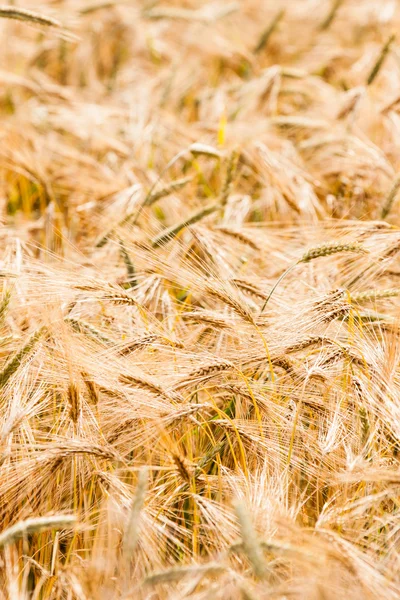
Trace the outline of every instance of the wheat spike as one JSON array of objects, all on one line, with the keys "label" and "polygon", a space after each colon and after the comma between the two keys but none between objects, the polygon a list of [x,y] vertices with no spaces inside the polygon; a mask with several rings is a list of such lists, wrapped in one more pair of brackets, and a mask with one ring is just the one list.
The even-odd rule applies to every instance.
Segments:
[{"label": "wheat spike", "polygon": [[327,243],[321,245],[310,248],[302,257],[299,261],[299,263],[306,263],[317,258],[329,256],[336,254],[345,252],[356,253],[361,253],[365,254],[367,251],[358,243]]},{"label": "wheat spike", "polygon": [[213,158],[221,158],[222,154],[221,152],[212,146],[205,144],[197,142],[192,144],[189,148],[190,151],[195,157],[200,156],[205,156]]},{"label": "wheat spike", "polygon": [[227,228],[229,227],[217,226],[216,230],[239,241],[244,244],[248,246],[254,250],[259,251],[260,249],[259,245],[248,235],[242,231],[235,229]]},{"label": "wheat spike", "polygon": [[119,240],[120,248],[120,252],[125,264],[127,271],[127,282],[129,287],[132,288],[136,287],[137,284],[135,268],[131,259],[122,240]]},{"label": "wheat spike", "polygon": [[123,543],[123,552],[126,560],[131,561],[139,540],[139,519],[144,506],[148,485],[148,470],[144,468],[139,471],[137,484],[134,498],[130,508],[129,515],[124,534]]},{"label": "wheat spike", "polygon": [[59,28],[62,27],[61,23],[55,19],[37,12],[17,7],[12,6],[8,6],[0,5],[0,18],[7,18],[26,22],[43,26]]},{"label": "wheat spike", "polygon": [[76,332],[85,334],[98,341],[102,342],[102,343],[111,345],[113,342],[94,326],[82,320],[69,317],[65,317],[65,321],[71,325],[71,326]]},{"label": "wheat spike", "polygon": [[244,304],[240,302],[231,294],[229,292],[210,285],[207,285],[205,289],[206,293],[218,299],[225,304],[233,309],[235,313],[239,315],[241,318],[249,323],[254,324],[254,320],[253,316],[248,308]]},{"label": "wheat spike", "polygon": [[189,482],[190,482],[191,478],[191,474],[186,460],[181,456],[175,453],[173,455],[173,459],[176,466],[177,470],[184,481]]},{"label": "wheat spike", "polygon": [[182,381],[175,386],[175,389],[180,389],[192,384],[209,379],[221,373],[234,370],[234,366],[231,362],[227,361],[221,361],[219,362],[211,363],[197,369],[182,379]]},{"label": "wheat spike", "polygon": [[11,298],[11,290],[7,290],[3,292],[3,296],[0,302],[0,325],[4,322],[9,306]]},{"label": "wheat spike", "polygon": [[28,341],[20,351],[16,354],[9,361],[5,366],[0,374],[0,387],[4,387],[10,378],[17,370],[22,363],[24,359],[28,357],[34,350],[39,340],[45,332],[45,328],[43,327],[38,330],[30,337]]},{"label": "wheat spike", "polygon": [[210,562],[204,565],[199,565],[176,567],[150,575],[144,580],[144,585],[151,586],[163,583],[175,582],[189,576],[193,577],[201,575],[204,576],[217,574],[226,570],[226,567],[220,564]]},{"label": "wheat spike", "polygon": [[233,184],[233,180],[235,176],[237,169],[240,154],[239,150],[233,150],[229,158],[227,166],[227,170],[220,196],[220,201],[223,207],[227,203],[231,190]]},{"label": "wheat spike", "polygon": [[400,188],[400,175],[395,180],[383,206],[381,212],[381,219],[385,219],[390,213],[397,195]]},{"label": "wheat spike", "polygon": [[54,516],[41,517],[28,519],[17,523],[4,531],[0,535],[0,548],[13,543],[17,540],[28,535],[48,530],[70,528],[76,521],[76,517],[72,515],[52,515]]},{"label": "wheat spike", "polygon": [[241,502],[236,502],[234,508],[239,523],[243,546],[243,550],[247,557],[257,578],[262,579],[266,576],[266,566],[261,547],[259,543],[250,518],[249,513],[245,505]]},{"label": "wheat spike", "polygon": [[144,199],[143,206],[149,207],[159,200],[168,196],[182,189],[189,183],[193,181],[193,177],[192,176],[179,179],[171,182],[164,187],[157,191],[151,193]]},{"label": "wheat spike", "polygon": [[297,262],[292,265],[285,271],[281,275],[271,290],[261,310],[260,314],[263,312],[267,304],[273,293],[279,284],[298,264],[307,263],[315,259],[333,255],[340,253],[347,252],[361,253],[364,254],[367,252],[360,243],[325,243],[311,248],[306,252],[303,255]]},{"label": "wheat spike", "polygon": [[355,302],[360,303],[371,301],[375,301],[379,299],[389,298],[396,297],[400,295],[400,288],[388,288],[390,289],[378,290],[367,290],[362,292],[351,294],[351,300]]},{"label": "wheat spike", "polygon": [[93,380],[90,377],[86,372],[82,371],[81,375],[84,381],[86,388],[87,389],[89,398],[92,404],[96,406],[98,404],[99,400],[99,392],[97,387]]},{"label": "wheat spike", "polygon": [[158,247],[163,246],[169,242],[173,239],[184,229],[189,226],[194,224],[218,210],[221,205],[213,203],[195,213],[183,221],[179,223],[168,228],[152,239],[151,243],[153,247]]}]

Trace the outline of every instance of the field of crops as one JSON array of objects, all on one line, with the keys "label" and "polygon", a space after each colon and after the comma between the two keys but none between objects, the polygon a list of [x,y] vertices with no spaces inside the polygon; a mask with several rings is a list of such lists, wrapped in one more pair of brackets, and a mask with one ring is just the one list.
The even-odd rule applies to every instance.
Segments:
[{"label": "field of crops", "polygon": [[0,11],[0,600],[394,600],[400,596],[400,41],[400,4],[395,0],[159,0],[6,0]]}]

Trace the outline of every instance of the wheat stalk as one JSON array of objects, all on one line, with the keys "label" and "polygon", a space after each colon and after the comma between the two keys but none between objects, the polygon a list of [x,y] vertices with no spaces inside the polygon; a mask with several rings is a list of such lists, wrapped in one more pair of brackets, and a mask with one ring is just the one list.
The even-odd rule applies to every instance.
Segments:
[{"label": "wheat stalk", "polygon": [[311,248],[306,252],[303,255],[299,260],[284,271],[272,288],[259,314],[263,312],[267,304],[273,293],[281,281],[298,265],[304,263],[308,263],[313,260],[319,258],[333,255],[344,252],[361,253],[365,254],[366,250],[358,243],[326,243]]}]

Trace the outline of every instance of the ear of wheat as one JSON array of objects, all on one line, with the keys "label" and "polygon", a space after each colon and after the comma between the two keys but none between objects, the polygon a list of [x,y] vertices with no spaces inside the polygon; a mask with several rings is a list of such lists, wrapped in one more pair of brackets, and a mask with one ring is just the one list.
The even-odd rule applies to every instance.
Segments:
[{"label": "ear of wheat", "polygon": [[46,530],[63,529],[70,528],[76,523],[76,516],[72,515],[56,515],[52,516],[34,518],[19,522],[4,531],[0,535],[0,548],[8,545],[29,534],[39,533]]},{"label": "ear of wheat", "polygon": [[329,243],[313,247],[303,254],[302,258],[292,265],[285,271],[281,275],[271,290],[261,310],[261,314],[263,312],[273,293],[279,284],[296,266],[302,263],[308,263],[315,259],[333,255],[345,252],[365,254],[366,250],[358,243]]},{"label": "ear of wheat", "polygon": [[43,26],[48,27],[54,27],[58,28],[62,27],[61,23],[55,19],[37,12],[17,7],[12,6],[8,6],[0,5],[0,18],[5,18],[17,20],[22,21],[29,23]]}]

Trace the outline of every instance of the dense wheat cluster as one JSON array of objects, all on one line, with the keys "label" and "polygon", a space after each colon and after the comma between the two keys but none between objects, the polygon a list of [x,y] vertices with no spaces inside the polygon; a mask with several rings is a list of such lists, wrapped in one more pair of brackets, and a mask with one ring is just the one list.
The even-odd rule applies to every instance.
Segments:
[{"label": "dense wheat cluster", "polygon": [[400,26],[400,5],[394,0],[203,0],[171,1],[20,0],[0,6],[1,61],[0,68],[0,203],[0,596],[2,600],[325,600],[400,599],[400,177],[400,47],[394,35]]}]

